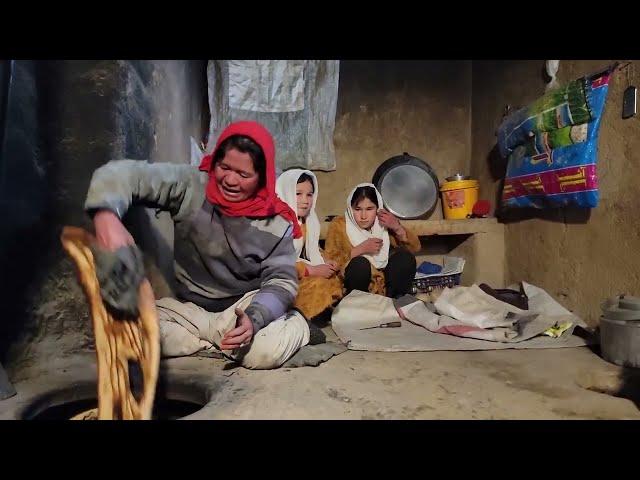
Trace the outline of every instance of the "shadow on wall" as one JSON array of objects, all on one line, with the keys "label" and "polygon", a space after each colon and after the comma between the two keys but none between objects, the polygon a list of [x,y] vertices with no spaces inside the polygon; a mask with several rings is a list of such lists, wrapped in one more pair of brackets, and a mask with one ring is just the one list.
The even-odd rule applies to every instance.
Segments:
[{"label": "shadow on wall", "polygon": [[94,169],[109,158],[114,138],[113,102],[119,85],[117,62],[88,60],[50,61],[15,61],[16,77],[10,97],[7,132],[14,132],[6,137],[3,145],[1,202],[4,224],[0,238],[0,266],[4,274],[0,280],[0,299],[3,303],[3,317],[0,323],[0,354],[8,367],[29,355],[31,343],[47,338],[57,340],[72,335],[68,347],[81,350],[91,345],[90,332],[91,328],[83,295],[77,284],[74,268],[61,247],[59,237],[64,224],[90,228],[90,222],[82,207],[87,186]]},{"label": "shadow on wall", "polygon": [[[60,233],[52,219],[52,202],[54,195],[54,185],[49,180],[55,173],[56,165],[50,163],[47,153],[50,149],[47,136],[41,134],[42,121],[48,109],[43,93],[49,82],[43,82],[38,63],[30,61],[13,61],[11,66],[5,60],[2,73],[11,76],[6,98],[6,121],[0,127],[3,132],[0,148],[0,211],[3,217],[3,226],[0,233],[0,300],[3,310],[0,325],[0,359],[4,360],[8,347],[24,328],[23,322],[30,305],[30,286],[42,281],[53,260],[50,252],[58,247],[57,237]],[[55,82],[54,78],[46,79]]]},{"label": "shadow on wall", "polygon": [[488,169],[490,173],[492,180],[496,181],[504,178],[507,169],[508,159],[501,156],[498,146],[496,143],[489,153],[487,157],[487,161]]},{"label": "shadow on wall", "polygon": [[[0,325],[0,359],[8,369],[30,351],[30,345],[42,339],[67,340],[68,348],[82,349],[92,343],[92,334],[85,301],[76,279],[73,267],[61,248],[59,237],[63,225],[72,225],[92,230],[91,222],[83,210],[84,198],[94,169],[114,158],[138,158],[189,163],[189,136],[199,138],[203,127],[202,113],[206,111],[206,61],[178,61],[52,60],[47,61],[15,61],[15,77],[9,103],[4,141],[0,141],[0,211],[3,217],[3,227],[0,231],[0,299],[3,309]],[[149,262],[158,264],[158,268],[150,268],[150,274],[161,280],[155,284],[160,295],[171,289],[163,279],[173,277],[165,272],[172,262],[170,243],[163,243],[171,235],[156,235],[151,227],[165,227],[167,222],[133,212],[132,216],[141,223],[131,229],[144,232],[136,236],[152,255]]]}]

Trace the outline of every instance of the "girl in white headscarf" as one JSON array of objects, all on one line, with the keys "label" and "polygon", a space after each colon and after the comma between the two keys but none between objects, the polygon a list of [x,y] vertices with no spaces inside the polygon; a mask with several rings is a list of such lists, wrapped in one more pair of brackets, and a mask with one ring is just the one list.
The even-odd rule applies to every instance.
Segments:
[{"label": "girl in white headscarf", "polygon": [[415,274],[416,264],[415,254],[421,249],[419,238],[412,232],[404,227],[394,215],[383,208],[383,199],[374,185],[370,183],[361,183],[354,188],[347,199],[347,207],[344,216],[336,217],[330,225],[326,240],[326,254],[336,261],[344,282],[344,293],[347,294],[354,289],[396,298],[409,292]]},{"label": "girl in white headscarf", "polygon": [[342,282],[336,277],[337,263],[322,253],[319,247],[320,223],[315,208],[318,196],[318,186],[315,174],[309,170],[297,169],[292,169],[284,172],[278,177],[276,184],[276,194],[297,213],[303,236],[298,239],[294,239],[294,246],[297,256],[296,269],[298,273],[299,285],[298,294],[294,306],[309,320],[313,319],[325,311],[330,311],[332,306],[342,297]]}]

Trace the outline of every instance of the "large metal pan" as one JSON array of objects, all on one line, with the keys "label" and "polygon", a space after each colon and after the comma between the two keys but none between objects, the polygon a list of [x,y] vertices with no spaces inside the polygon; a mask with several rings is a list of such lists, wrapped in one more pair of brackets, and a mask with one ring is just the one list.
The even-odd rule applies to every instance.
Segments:
[{"label": "large metal pan", "polygon": [[425,218],[432,213],[437,204],[439,188],[439,182],[435,173],[427,163],[420,159],[405,152],[401,155],[395,156],[387,160],[380,165],[374,174],[372,182],[378,189],[383,197],[386,208],[399,218],[408,219]]}]

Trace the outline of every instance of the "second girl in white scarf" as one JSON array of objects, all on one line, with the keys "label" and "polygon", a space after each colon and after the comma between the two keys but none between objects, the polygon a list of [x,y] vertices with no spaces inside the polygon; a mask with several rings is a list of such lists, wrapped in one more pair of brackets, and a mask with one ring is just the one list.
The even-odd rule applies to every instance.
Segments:
[{"label": "second girl in white scarf", "polygon": [[326,254],[337,262],[344,282],[344,293],[346,294],[355,289],[388,296],[394,298],[409,293],[416,268],[415,254],[421,249],[421,244],[416,234],[405,228],[393,214],[383,208],[383,199],[374,185],[369,183],[363,183],[356,186],[349,195],[344,216],[336,217],[330,225],[326,240]]}]

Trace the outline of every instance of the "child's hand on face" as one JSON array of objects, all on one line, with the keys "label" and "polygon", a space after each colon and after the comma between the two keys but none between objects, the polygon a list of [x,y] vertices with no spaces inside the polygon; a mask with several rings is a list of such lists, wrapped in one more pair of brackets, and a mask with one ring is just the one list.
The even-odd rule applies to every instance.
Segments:
[{"label": "child's hand on face", "polygon": [[389,230],[394,231],[398,230],[401,226],[399,221],[397,217],[391,213],[381,208],[377,213],[378,218],[381,225]]}]

